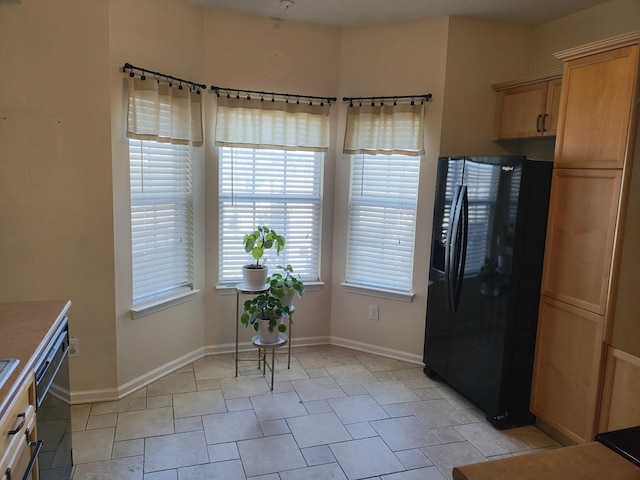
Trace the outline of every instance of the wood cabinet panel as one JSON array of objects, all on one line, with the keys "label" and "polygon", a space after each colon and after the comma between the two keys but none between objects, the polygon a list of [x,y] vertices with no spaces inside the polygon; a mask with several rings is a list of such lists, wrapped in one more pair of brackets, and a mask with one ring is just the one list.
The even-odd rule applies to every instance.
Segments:
[{"label": "wood cabinet panel", "polygon": [[601,315],[606,313],[609,288],[609,284],[622,174],[621,170],[554,169],[552,183],[542,284],[542,294],[560,300]]},{"label": "wood cabinet panel", "polygon": [[532,412],[545,422],[574,441],[581,443],[594,440],[600,376],[600,367],[603,345],[604,317],[553,299],[542,296],[540,304],[537,340],[534,366],[531,405]]},{"label": "wood cabinet panel", "polygon": [[522,138],[540,136],[542,116],[546,108],[547,82],[536,84],[524,86],[498,92],[498,107],[496,139]]},{"label": "wood cabinet panel", "polygon": [[609,346],[607,353],[599,426],[598,431],[605,432],[640,425],[640,367],[640,358],[634,356]]},{"label": "wood cabinet panel", "polygon": [[548,86],[547,94],[546,116],[543,120],[543,128],[546,135],[555,136],[557,132],[560,101],[561,95],[562,79],[557,79],[555,80],[549,81]]},{"label": "wood cabinet panel", "polygon": [[622,168],[624,163],[636,81],[638,45],[632,45],[564,62],[562,97],[555,155],[555,165],[559,168]]}]

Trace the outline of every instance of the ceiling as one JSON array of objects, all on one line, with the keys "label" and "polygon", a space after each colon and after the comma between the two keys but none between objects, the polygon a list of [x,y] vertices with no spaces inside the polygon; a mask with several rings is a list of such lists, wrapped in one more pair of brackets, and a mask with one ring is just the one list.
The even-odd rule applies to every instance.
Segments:
[{"label": "ceiling", "polygon": [[430,17],[452,15],[474,17],[489,20],[530,25],[539,25],[593,6],[603,3],[609,0],[293,0],[293,5],[287,9],[281,7],[280,0],[191,0],[195,3],[203,6],[266,17],[299,21],[336,26],[361,26],[421,19]]}]

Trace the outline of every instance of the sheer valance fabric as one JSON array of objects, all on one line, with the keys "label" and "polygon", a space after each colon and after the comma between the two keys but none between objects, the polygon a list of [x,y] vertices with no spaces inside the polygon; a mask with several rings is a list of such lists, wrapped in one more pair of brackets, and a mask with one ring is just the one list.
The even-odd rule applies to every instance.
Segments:
[{"label": "sheer valance fabric", "polygon": [[399,103],[395,105],[350,105],[347,110],[347,117],[343,153],[348,154],[383,154],[387,155],[396,154],[415,156],[424,155],[424,103],[417,103],[413,105],[406,103]]},{"label": "sheer valance fabric", "polygon": [[329,104],[322,105],[316,104],[310,105],[306,102],[284,101],[257,98],[251,99],[220,96],[217,101],[215,144],[219,146],[249,148],[280,149],[294,151],[311,151],[324,152],[328,151],[330,140]]},{"label": "sheer valance fabric", "polygon": [[153,78],[142,79],[128,77],[128,88],[127,137],[143,140],[153,140],[166,143],[181,144],[191,144],[195,146],[201,146],[203,142],[202,113],[202,95],[185,87],[172,86],[158,82]]}]

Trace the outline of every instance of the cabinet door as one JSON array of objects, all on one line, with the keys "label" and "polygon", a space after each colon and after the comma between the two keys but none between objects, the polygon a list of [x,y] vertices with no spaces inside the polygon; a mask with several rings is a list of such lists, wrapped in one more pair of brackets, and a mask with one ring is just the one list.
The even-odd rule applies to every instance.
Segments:
[{"label": "cabinet door", "polygon": [[626,428],[640,425],[640,404],[638,400],[640,396],[640,358],[631,355],[613,347],[609,347],[607,353],[602,399],[602,405],[599,423],[599,431],[604,432]]},{"label": "cabinet door", "polygon": [[545,112],[545,116],[543,120],[543,134],[546,136],[555,136],[557,132],[559,108],[560,104],[562,80],[561,79],[557,79],[548,82],[547,101]]},{"label": "cabinet door", "polygon": [[554,165],[559,168],[622,168],[624,162],[636,76],[638,45],[633,45],[565,62],[564,68],[561,103]]},{"label": "cabinet door", "polygon": [[615,235],[622,174],[622,170],[554,169],[552,183],[541,293],[601,315],[605,315],[607,309],[614,239]]},{"label": "cabinet door", "polygon": [[546,105],[548,82],[541,82],[533,84],[498,91],[495,129],[494,134],[494,140],[519,138],[536,137],[542,135],[542,124]]},{"label": "cabinet door", "polygon": [[538,418],[576,442],[581,443],[592,441],[595,432],[600,374],[600,363],[602,358],[604,321],[602,316],[575,307],[559,301],[542,296],[540,304],[532,387],[531,410]]}]

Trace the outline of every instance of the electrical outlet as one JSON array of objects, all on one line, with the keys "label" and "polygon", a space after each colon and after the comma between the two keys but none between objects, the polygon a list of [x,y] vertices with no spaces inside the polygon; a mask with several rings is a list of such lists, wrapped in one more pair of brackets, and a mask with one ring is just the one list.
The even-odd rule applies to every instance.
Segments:
[{"label": "electrical outlet", "polygon": [[77,338],[70,338],[69,341],[69,357],[76,357],[80,356],[80,340]]},{"label": "electrical outlet", "polygon": [[379,309],[378,305],[369,305],[369,319],[372,320],[379,320]]}]

